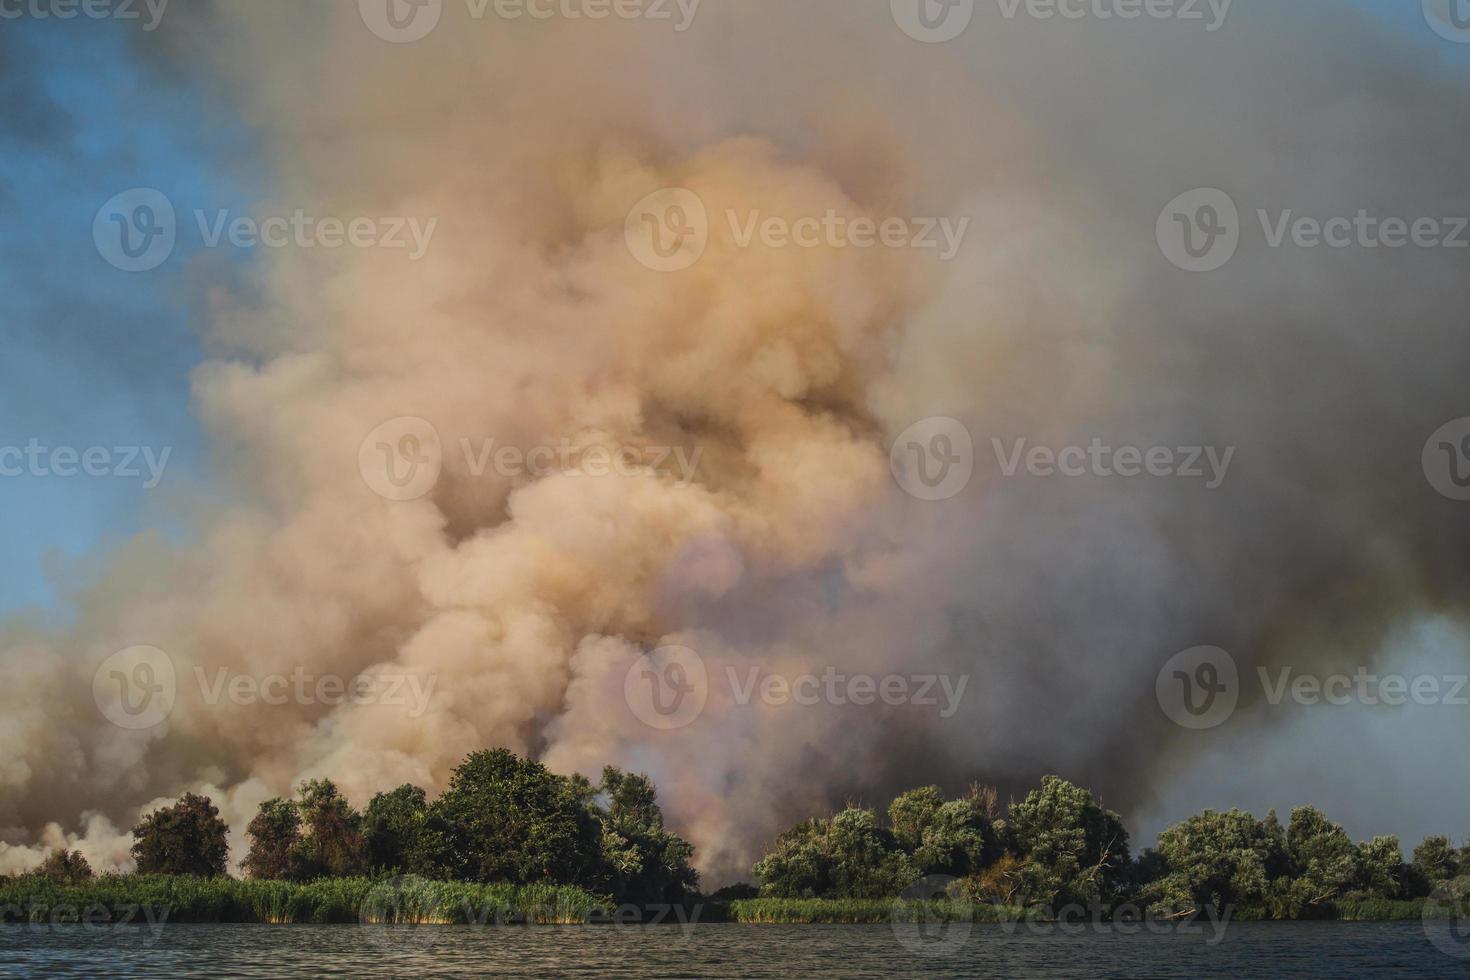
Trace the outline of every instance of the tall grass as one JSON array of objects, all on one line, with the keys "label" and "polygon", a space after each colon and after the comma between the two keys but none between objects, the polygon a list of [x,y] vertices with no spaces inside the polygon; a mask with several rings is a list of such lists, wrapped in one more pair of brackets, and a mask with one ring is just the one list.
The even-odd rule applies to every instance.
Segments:
[{"label": "tall grass", "polygon": [[108,875],[76,886],[34,875],[0,880],[0,921],[116,921],[150,909],[154,918],[172,922],[214,923],[529,924],[571,924],[590,920],[611,903],[572,886],[521,886],[430,881],[416,878],[382,879],[324,879],[309,883],[164,876]]}]

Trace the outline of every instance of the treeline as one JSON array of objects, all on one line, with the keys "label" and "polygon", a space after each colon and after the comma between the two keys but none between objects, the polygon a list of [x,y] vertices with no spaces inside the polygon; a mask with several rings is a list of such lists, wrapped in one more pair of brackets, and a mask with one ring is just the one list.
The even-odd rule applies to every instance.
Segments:
[{"label": "treeline", "polygon": [[[1457,848],[1444,836],[1426,839],[1406,862],[1394,836],[1357,844],[1315,807],[1297,807],[1283,826],[1273,810],[1263,820],[1241,811],[1205,811],[1163,831],[1155,847],[1134,856],[1122,820],[1083,788],[1051,775],[1023,799],[1002,806],[995,789],[977,786],[951,801],[935,786],[916,788],[893,799],[883,820],[874,810],[852,806],[833,816],[804,820],[782,834],[753,870],[761,886],[735,885],[709,896],[717,903],[752,899],[848,901],[942,897],[980,905],[1042,912],[1068,906],[1116,908],[1126,903],[1160,918],[1229,912],[1234,918],[1385,917],[1405,912],[1391,907],[1453,886],[1449,899],[1461,901],[1470,877],[1470,844]],[[244,873],[253,881],[302,885],[411,876],[418,881],[531,888],[569,887],[625,905],[679,905],[699,898],[692,845],[667,829],[650,779],[608,766],[596,785],[580,775],[564,777],[504,749],[474,753],[455,769],[446,790],[434,800],[413,784],[377,794],[359,813],[329,779],[306,781],[292,798],[267,799],[248,826]],[[133,830],[137,875],[225,878],[229,830],[209,798],[188,793],[175,804],[146,815]],[[80,853],[57,850],[35,872],[49,881],[80,886],[95,877]]]},{"label": "treeline", "polygon": [[764,898],[870,899],[895,897],[922,888],[945,886],[945,897],[1014,908],[1107,907],[1128,903],[1159,917],[1183,917],[1227,910],[1236,918],[1326,918],[1350,909],[1368,918],[1376,904],[1421,899],[1470,872],[1470,845],[1456,849],[1446,837],[1430,837],[1405,862],[1396,836],[1355,844],[1340,827],[1310,805],[1294,809],[1284,827],[1273,810],[1262,821],[1241,810],[1205,811],[1163,831],[1156,847],[1133,857],[1121,819],[1086,790],[1051,775],[1022,800],[1002,808],[994,789],[975,786],[961,799],[947,800],[936,786],[914,789],[892,800],[885,825],[873,810],[853,806],[831,817],[805,820],[778,837],[772,850],[754,866]]},{"label": "treeline", "polygon": [[[528,886],[572,886],[627,904],[681,903],[698,888],[698,874],[691,868],[692,845],[666,830],[654,787],[649,778],[608,767],[597,785],[579,775],[564,777],[504,749],[473,753],[453,772],[447,791],[431,802],[423,789],[409,784],[375,795],[363,811],[356,811],[329,779],[304,782],[295,797],[266,800],[246,829],[250,847],[242,868],[251,879],[297,883],[410,874],[432,881]],[[132,829],[137,875],[220,877],[226,875],[228,827],[209,798],[188,793],[175,804],[153,812]],[[80,853],[57,851],[37,871],[50,879],[76,884],[94,877]]]}]

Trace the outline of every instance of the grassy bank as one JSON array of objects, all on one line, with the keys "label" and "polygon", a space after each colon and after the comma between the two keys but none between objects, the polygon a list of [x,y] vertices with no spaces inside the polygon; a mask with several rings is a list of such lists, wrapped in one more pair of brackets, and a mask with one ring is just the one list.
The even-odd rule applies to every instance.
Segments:
[{"label": "grassy bank", "polygon": [[984,905],[969,906],[962,903],[938,901],[827,899],[791,899],[758,898],[732,901],[728,907],[728,921],[750,924],[887,924],[896,920],[938,922],[965,919],[975,922],[1020,921],[1041,916],[1039,911]]},{"label": "grassy bank", "polygon": [[611,907],[608,902],[576,887],[488,885],[408,879],[326,879],[301,885],[287,882],[162,876],[110,875],[75,886],[33,875],[0,880],[0,921],[118,921],[138,917],[144,908],[155,921],[206,923],[413,923],[420,924],[505,923],[559,924],[585,922]]},{"label": "grassy bank", "polygon": [[[978,923],[992,923],[1049,920],[1044,910],[938,901],[925,902],[882,900],[798,899],[758,898],[730,901],[725,916],[727,921],[751,924],[883,924],[898,920],[936,922],[963,919]],[[1361,922],[1416,921],[1426,917],[1425,899],[1411,900],[1368,900],[1321,908],[1309,918],[1319,920]],[[1452,906],[1438,903],[1429,909],[1427,917],[1433,919],[1455,918]],[[1256,917],[1231,915],[1237,921]]]},{"label": "grassy bank", "polygon": [[[629,920],[629,909],[618,910],[611,902],[574,887],[487,885],[417,879],[325,879],[310,883],[161,876],[109,875],[76,886],[33,875],[0,880],[0,922],[144,922],[308,924],[357,923],[439,924],[574,924]],[[932,922],[963,920],[987,923],[1047,920],[1045,910],[939,901],[754,898],[687,908],[682,916],[662,906],[644,921],[761,924],[890,924],[896,920]],[[1419,920],[1425,916],[1425,900],[1371,900],[1319,907],[1310,918],[1358,922]],[[1429,918],[1454,918],[1452,906],[1433,904]],[[1252,917],[1232,915],[1237,922]]]}]

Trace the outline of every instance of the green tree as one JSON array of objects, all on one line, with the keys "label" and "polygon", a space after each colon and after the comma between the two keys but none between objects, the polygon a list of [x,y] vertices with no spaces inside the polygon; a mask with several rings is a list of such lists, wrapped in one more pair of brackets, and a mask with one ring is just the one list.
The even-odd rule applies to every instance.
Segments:
[{"label": "green tree", "polygon": [[295,803],[278,797],[261,803],[256,815],[247,826],[246,834],[251,846],[242,864],[243,870],[253,878],[265,880],[296,880],[299,876],[293,862],[293,855],[301,840],[301,817]]},{"label": "green tree", "polygon": [[368,865],[373,871],[402,872],[421,874],[428,872],[435,862],[430,854],[433,832],[429,825],[429,807],[424,789],[406,783],[393,791],[375,794],[364,813],[364,833]]},{"label": "green tree", "polygon": [[1286,837],[1291,866],[1291,883],[1284,893],[1284,905],[1277,913],[1298,917],[1336,901],[1353,888],[1359,869],[1359,852],[1356,846],[1340,826],[1333,823],[1316,807],[1304,806],[1293,809],[1288,824]]},{"label": "green tree", "polygon": [[301,817],[303,834],[292,850],[292,861],[296,875],[304,881],[320,877],[350,877],[363,874],[367,869],[366,850],[361,827],[362,819],[330,779],[305,781],[299,788],[299,798],[295,805]]},{"label": "green tree", "polygon": [[602,885],[620,901],[639,903],[679,903],[698,888],[698,875],[690,865],[694,848],[684,839],[665,830],[663,817],[652,782],[645,775],[627,774],[614,767],[605,767],[600,785],[595,792],[586,794],[601,827],[600,848]]},{"label": "green tree", "polygon": [[1152,913],[1169,916],[1200,914],[1207,908],[1222,910],[1230,907],[1239,918],[1262,918],[1269,914],[1273,883],[1287,872],[1289,861],[1285,839],[1273,813],[1264,821],[1258,821],[1249,813],[1235,809],[1221,814],[1209,809],[1168,828],[1160,835],[1157,851],[1144,853],[1136,869],[1141,886],[1140,896]]},{"label": "green tree", "polygon": [[51,852],[38,868],[36,873],[56,881],[75,885],[91,880],[95,877],[94,873],[85,857],[78,851],[69,851],[65,849],[58,849]]},{"label": "green tree", "polygon": [[888,809],[890,826],[899,846],[912,853],[922,847],[924,831],[928,828],[944,801],[942,792],[938,786],[927,786],[907,791],[894,799]]},{"label": "green tree", "polygon": [[209,798],[187,792],[174,806],[162,808],[146,816],[131,830],[135,840],[131,850],[139,874],[189,875],[203,877],[223,876],[225,872],[228,827],[218,816],[218,811]]},{"label": "green tree", "polygon": [[921,877],[906,854],[899,847],[893,834],[881,828],[872,810],[850,808],[832,818],[803,821],[777,838],[775,849],[756,864],[755,873],[762,881],[762,894],[772,897],[880,898],[896,896]]},{"label": "green tree", "polygon": [[1404,873],[1404,890],[1411,897],[1424,897],[1429,895],[1439,886],[1455,878],[1466,870],[1470,870],[1470,862],[1462,862],[1462,854],[1456,851],[1448,838],[1441,836],[1429,836],[1414,849],[1410,862]]},{"label": "green tree", "polygon": [[1391,899],[1401,897],[1404,883],[1404,865],[1399,839],[1395,836],[1378,836],[1368,843],[1359,844],[1353,890],[1365,897]]},{"label": "green tree", "polygon": [[430,820],[442,829],[443,841],[435,856],[438,874],[460,879],[483,882],[583,884],[596,878],[600,855],[600,828],[586,804],[584,784],[553,774],[538,762],[523,760],[505,749],[473,753],[453,772],[448,790],[430,806]]},{"label": "green tree", "polygon": [[1041,788],[1011,807],[1007,828],[1016,846],[1023,852],[1027,865],[1024,875],[1026,899],[1039,904],[1085,903],[1116,898],[1127,882],[1130,870],[1127,833],[1117,813],[1104,809],[1089,792],[1053,775],[1044,777]]}]

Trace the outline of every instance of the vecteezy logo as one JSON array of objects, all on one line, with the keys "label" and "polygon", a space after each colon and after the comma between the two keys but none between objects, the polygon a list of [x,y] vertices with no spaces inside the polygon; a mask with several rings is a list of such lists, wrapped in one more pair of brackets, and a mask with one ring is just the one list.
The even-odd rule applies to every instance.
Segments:
[{"label": "vecteezy logo", "polygon": [[1161,669],[1156,680],[1156,696],[1163,711],[1174,723],[1188,729],[1204,730],[1220,726],[1233,714],[1238,702],[1240,691],[1239,674],[1234,660],[1228,652],[1217,647],[1199,646],[1176,654]]},{"label": "vecteezy logo", "polygon": [[394,43],[409,43],[423,39],[437,26],[443,12],[443,0],[358,0],[359,12],[364,23],[373,34],[382,39]]},{"label": "vecteezy logo", "polygon": [[926,957],[954,956],[969,940],[973,923],[973,906],[967,901],[952,899],[949,892],[957,879],[947,875],[929,875],[903,891],[898,901],[893,904],[890,915],[891,927],[900,944],[910,951]]},{"label": "vecteezy logo", "polygon": [[1437,886],[1425,900],[1422,910],[1422,923],[1426,936],[1437,949],[1456,959],[1470,959],[1470,876],[1461,876]]},{"label": "vecteezy logo", "polygon": [[1470,0],[1423,0],[1422,6],[1425,18],[1430,27],[1440,36],[1455,43],[1470,43]]},{"label": "vecteezy logo", "polygon": [[109,264],[124,272],[144,272],[158,267],[172,254],[176,241],[177,227],[175,211],[169,199],[159,191],[149,188],[136,188],[114,196],[96,214],[93,227],[94,242],[99,253]]},{"label": "vecteezy logo", "polygon": [[906,493],[920,500],[939,501],[955,497],[967,487],[973,475],[974,461],[973,440],[967,428],[956,419],[944,417],[935,417],[923,420],[905,430],[895,441],[890,452],[890,467],[896,482]]},{"label": "vecteezy logo", "polygon": [[1422,464],[1425,475],[1432,487],[1443,496],[1456,501],[1470,501],[1470,418],[1461,418],[1445,424],[1430,437],[1423,449]]},{"label": "vecteezy logo", "polygon": [[967,29],[973,18],[976,0],[890,0],[892,14],[897,25],[910,37],[923,43],[942,43],[956,38]]},{"label": "vecteezy logo", "polygon": [[676,272],[689,268],[701,258],[708,246],[709,228],[707,212],[702,200],[691,191],[681,188],[666,188],[644,197],[628,212],[624,230],[627,247],[636,260],[649,269],[661,272]]},{"label": "vecteezy logo", "polygon": [[700,716],[708,700],[708,674],[702,659],[696,651],[684,646],[670,645],[660,647],[636,659],[625,676],[624,687],[625,700],[635,716],[653,729],[672,730],[686,727]]},{"label": "vecteezy logo", "polygon": [[1210,272],[1223,267],[1234,255],[1239,245],[1241,230],[1238,209],[1228,194],[1218,189],[1202,188],[1181,194],[1164,207],[1156,223],[1156,237],[1163,255],[1178,268],[1193,272]]},{"label": "vecteezy logo", "polygon": [[124,729],[139,730],[151,728],[163,722],[173,710],[177,691],[177,676],[172,660],[163,650],[150,646],[135,646],[118,651],[107,658],[95,671],[93,681],[94,700],[101,714],[115,725]]},{"label": "vecteezy logo", "polygon": [[419,499],[431,491],[437,483],[442,472],[443,450],[437,430],[426,420],[416,417],[399,417],[384,423],[369,433],[360,446],[358,459],[360,472],[367,486],[385,499],[402,502]]}]

